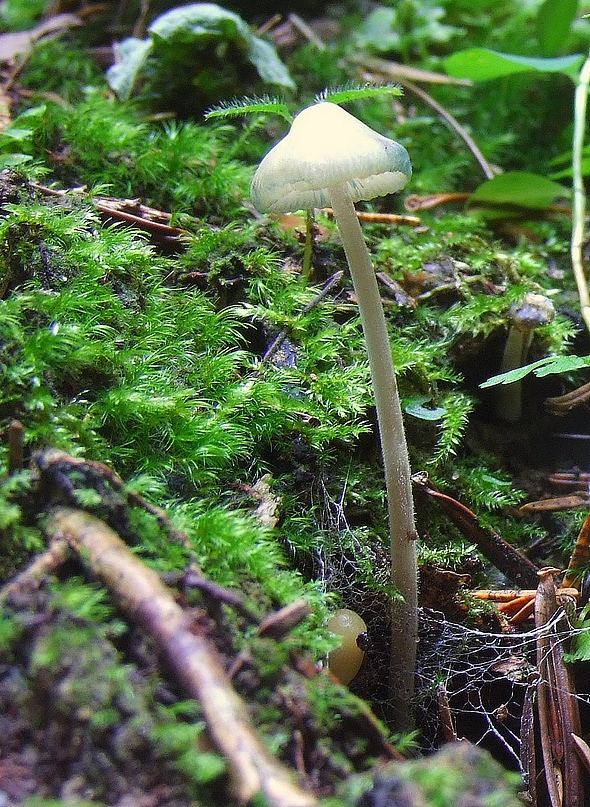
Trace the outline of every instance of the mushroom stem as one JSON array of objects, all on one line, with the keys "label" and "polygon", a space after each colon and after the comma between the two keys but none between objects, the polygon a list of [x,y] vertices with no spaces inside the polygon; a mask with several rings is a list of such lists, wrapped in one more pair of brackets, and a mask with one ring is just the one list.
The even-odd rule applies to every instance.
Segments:
[{"label": "mushroom stem", "polygon": [[375,398],[384,467],[388,505],[392,566],[392,583],[404,599],[394,599],[392,606],[392,648],[390,666],[390,692],[392,700],[392,718],[401,730],[412,726],[410,703],[413,695],[418,631],[417,596],[416,534],[409,462],[401,409],[387,328],[382,304],[372,263],[346,182],[328,187],[331,203],[348,262],[356,294],[367,350]]},{"label": "mushroom stem", "polygon": [[[549,324],[555,316],[554,306],[550,299],[540,294],[533,292],[526,292],[518,302],[512,304],[509,311],[509,330],[502,360],[501,373],[523,366],[532,342],[534,329]],[[509,423],[516,423],[522,418],[522,382],[519,380],[507,385],[503,385],[498,389],[497,396],[496,412],[500,418]]]},{"label": "mushroom stem", "polygon": [[[511,324],[508,333],[507,340],[503,355],[500,372],[504,373],[522,366],[532,339],[532,331],[526,332]],[[521,419],[522,413],[522,385],[519,380],[510,384],[499,387],[497,393],[497,414],[508,423],[515,423]]]}]

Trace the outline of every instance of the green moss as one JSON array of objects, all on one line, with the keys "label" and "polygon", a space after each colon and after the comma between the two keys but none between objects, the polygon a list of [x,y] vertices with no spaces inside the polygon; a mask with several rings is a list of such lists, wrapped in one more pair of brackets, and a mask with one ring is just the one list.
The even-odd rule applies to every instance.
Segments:
[{"label": "green moss", "polygon": [[[476,807],[517,807],[522,803],[518,797],[519,775],[505,772],[499,764],[485,751],[468,743],[452,743],[436,754],[426,759],[392,764],[381,772],[375,785],[375,796],[380,793],[382,798],[404,799],[402,803],[410,803],[427,807],[452,807],[458,799],[465,798]],[[362,805],[373,802],[361,798],[357,804]]]},{"label": "green moss", "polygon": [[[230,123],[152,118],[147,108],[171,109],[159,82],[144,84],[141,96],[124,104],[108,93],[103,73],[83,47],[101,43],[100,25],[89,23],[63,43],[42,42],[22,68],[21,85],[45,96],[31,114],[22,97],[13,113],[24,112],[0,141],[1,158],[19,164],[24,175],[48,185],[90,188],[59,199],[35,189],[21,177],[2,175],[0,233],[0,434],[15,416],[25,424],[25,461],[46,444],[109,465],[124,478],[129,490],[166,509],[189,543],[176,543],[153,515],[125,500],[125,493],[84,470],[66,472],[72,503],[111,521],[124,510],[119,528],[145,562],[160,572],[182,574],[193,554],[211,580],[239,591],[257,616],[304,596],[314,613],[280,644],[255,636],[253,626],[225,609],[221,621],[232,653],[249,652],[254,666],[236,680],[271,748],[288,759],[293,729],[314,726],[314,751],[345,779],[372,763],[379,754],[358,728],[363,705],[323,676],[304,683],[293,675],[293,658],[318,661],[331,646],[323,626],[328,607],[342,600],[367,609],[376,641],[370,663],[379,668],[387,649],[386,601],[390,594],[386,508],[361,327],[334,222],[320,215],[312,286],[300,274],[302,239],[284,223],[253,217],[247,197],[255,162],[285,129],[270,117]],[[394,354],[414,470],[428,470],[437,484],[475,511],[481,521],[521,548],[541,533],[510,514],[525,495],[513,482],[514,458],[502,456],[503,446],[481,446],[480,416],[489,402],[477,384],[499,367],[509,304],[525,290],[543,290],[563,309],[576,303],[569,270],[567,221],[526,224],[537,240],[509,241],[481,217],[447,208],[421,216],[422,227],[363,225],[377,268],[399,284],[407,300],[382,286]],[[59,718],[74,717],[97,738],[112,730],[131,694],[134,672],[120,652],[127,637],[102,590],[78,580],[57,583],[50,593],[51,624],[35,641],[29,658],[36,718],[48,720],[37,692],[60,691]],[[569,104],[568,90],[554,80],[528,76],[489,84],[485,104],[471,88],[435,87],[431,92],[473,132],[488,158],[508,166],[548,172],[550,154],[563,149],[570,115],[551,108],[557,94]],[[406,90],[402,112],[389,101],[365,100],[356,108],[367,122],[403,141],[412,154],[414,173],[410,192],[471,191],[480,180],[471,155],[452,131]],[[203,729],[195,704],[154,702],[156,685],[151,679],[133,715],[199,802],[214,801],[206,785],[221,773],[219,757],[201,749]],[[43,499],[29,470],[6,478],[8,446],[0,442],[0,577],[7,580],[43,545]],[[447,3],[445,21],[479,44],[534,52],[533,15],[509,1],[480,4],[477,14]],[[359,13],[343,22],[349,36],[319,51],[312,43],[294,49],[289,66],[300,87],[289,105],[294,111],[324,87],[343,84],[359,68],[347,59]],[[164,248],[128,227],[104,225],[92,198],[105,195],[133,198],[170,213],[186,234]],[[425,560],[458,569],[472,547],[442,513],[418,503]],[[434,70],[453,46],[448,38],[434,42],[429,20],[407,31],[404,52]],[[5,610],[0,626],[0,646],[12,664],[28,645],[32,629],[25,616]],[[531,350],[559,354],[569,351],[575,332],[571,319],[559,315],[551,327],[539,330]],[[252,484],[267,473],[277,524],[262,528],[253,512],[261,502]],[[554,520],[556,563],[571,548],[580,519],[574,515]],[[451,799],[444,781],[419,769],[424,799],[436,791]],[[317,301],[323,282],[341,269],[342,282]],[[402,209],[401,197],[379,202],[381,209]],[[107,670],[102,688],[93,680],[92,667]],[[37,4],[19,19],[25,27],[39,11]],[[287,705],[292,701],[302,708],[298,725]],[[266,352],[279,334],[282,347],[269,357]],[[198,593],[187,593],[191,606],[202,605]],[[533,410],[531,429],[546,422]],[[4,10],[19,20],[15,1]],[[384,677],[373,667],[370,682]]]},{"label": "green moss", "polygon": [[29,759],[30,773],[44,782],[38,791],[48,796],[59,796],[59,778],[42,774],[50,757],[52,768],[60,768],[65,779],[77,777],[72,783],[76,795],[92,795],[92,803],[113,799],[114,794],[131,790],[136,794],[154,789],[163,778],[181,799],[199,796],[199,803],[212,804],[205,783],[223,773],[223,762],[212,752],[199,754],[196,743],[204,732],[196,704],[179,701],[165,706],[159,695],[160,679],[153,669],[139,669],[137,659],[124,658],[116,645],[117,639],[127,628],[114,616],[103,589],[74,578],[54,584],[49,592],[42,590],[32,599],[21,591],[17,603],[5,607],[0,626],[19,626],[10,639],[4,629],[0,654],[4,663],[12,656],[12,680],[10,686],[0,685],[0,702],[6,715],[18,707],[22,731],[35,743],[36,753]]}]

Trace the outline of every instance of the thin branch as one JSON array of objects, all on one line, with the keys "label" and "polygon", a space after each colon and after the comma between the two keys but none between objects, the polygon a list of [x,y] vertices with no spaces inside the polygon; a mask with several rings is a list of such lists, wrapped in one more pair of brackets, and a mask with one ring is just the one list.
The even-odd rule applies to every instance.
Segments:
[{"label": "thin branch", "polygon": [[67,560],[70,554],[70,547],[66,541],[55,539],[46,551],[34,558],[28,566],[4,585],[0,590],[0,605],[10,597],[35,585],[48,575],[55,574]]},{"label": "thin branch", "polygon": [[217,653],[212,644],[194,628],[189,618],[175,600],[173,594],[161,581],[157,573],[146,566],[104,522],[82,511],[64,507],[55,509],[48,518],[45,529],[51,541],[66,542],[79,555],[81,560],[106,586],[127,616],[142,628],[153,639],[168,667],[173,671],[187,694],[200,702],[211,739],[228,764],[235,800],[241,805],[260,797],[270,807],[316,807],[317,801],[313,795],[304,791],[293,781],[290,771],[271,756],[255,732],[244,704],[227,680]]},{"label": "thin branch", "polygon": [[435,84],[466,86],[473,86],[473,81],[469,79],[460,79],[445,74],[421,69],[376,57],[371,57],[363,54],[353,58],[353,62],[370,71],[385,75],[391,80],[401,83],[406,80]]},{"label": "thin branch", "polygon": [[482,553],[490,561],[511,580],[521,585],[532,587],[538,582],[538,570],[533,562],[505,541],[494,530],[482,526],[473,512],[459,501],[439,491],[424,472],[413,474],[412,482],[427,495],[431,497],[468,540],[474,542]]},{"label": "thin branch", "polygon": [[[331,275],[322,288],[314,298],[308,303],[304,307],[301,312],[300,316],[307,314],[321,302],[325,298],[335,285],[339,283],[344,275],[343,271],[338,271]],[[266,351],[262,358],[263,363],[268,362],[276,353],[279,348],[286,338],[289,330],[285,328],[280,331]]]},{"label": "thin branch", "polygon": [[425,103],[430,106],[436,111],[438,115],[444,119],[464,142],[479,164],[484,174],[487,179],[492,179],[497,173],[486,159],[474,140],[467,131],[452,114],[441,105],[428,93],[418,86],[413,82],[403,78],[400,83],[421,99]]}]

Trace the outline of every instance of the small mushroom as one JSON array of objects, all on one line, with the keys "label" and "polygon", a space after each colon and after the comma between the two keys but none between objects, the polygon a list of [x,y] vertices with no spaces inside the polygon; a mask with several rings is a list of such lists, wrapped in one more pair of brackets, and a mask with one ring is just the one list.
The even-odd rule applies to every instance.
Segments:
[{"label": "small mushroom", "polygon": [[328,653],[328,667],[331,673],[343,684],[348,684],[356,677],[363,663],[365,652],[360,645],[359,638],[367,634],[367,625],[358,613],[350,609],[339,609],[332,614],[327,624],[328,630],[341,637],[341,644]]},{"label": "small mushroom", "polygon": [[[512,304],[509,310],[509,327],[507,340],[504,350],[501,366],[502,373],[524,366],[533,337],[533,332],[536,328],[549,324],[555,316],[555,310],[552,301],[543,295],[532,292],[526,292],[520,300]],[[498,417],[507,422],[514,423],[520,420],[522,415],[522,381],[518,380],[510,384],[499,386],[497,393],[496,410]]]},{"label": "small mushroom", "polygon": [[392,582],[404,599],[394,601],[394,634],[391,675],[392,698],[400,704],[400,723],[408,723],[403,713],[412,695],[417,636],[417,584],[414,517],[409,464],[401,410],[386,323],[374,270],[353,203],[396,192],[405,186],[411,175],[410,159],[406,149],[398,143],[379,134],[335,104],[325,102],[311,106],[297,115],[288,134],[265,156],[257,170],[252,183],[251,196],[254,206],[261,212],[284,213],[331,205],[342,240],[355,290],[364,333],[374,392],[384,464],[388,502],[392,560]]}]

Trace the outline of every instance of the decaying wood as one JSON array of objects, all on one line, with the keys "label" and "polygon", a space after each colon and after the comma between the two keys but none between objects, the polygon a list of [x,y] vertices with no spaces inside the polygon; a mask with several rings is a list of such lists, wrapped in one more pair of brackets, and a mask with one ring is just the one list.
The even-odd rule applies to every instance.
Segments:
[{"label": "decaying wood", "polygon": [[154,517],[159,525],[169,536],[171,540],[182,544],[189,553],[191,569],[198,573],[199,569],[191,544],[186,534],[176,527],[163,509],[149,502],[137,492],[130,490],[110,466],[98,461],[75,457],[56,449],[50,448],[34,453],[30,467],[38,474],[41,485],[46,488],[47,499],[63,501],[64,493],[68,503],[73,504],[67,497],[75,492],[68,480],[73,470],[82,473],[85,479],[90,477],[101,488],[103,503],[107,505],[105,500],[110,489],[120,495],[122,503],[139,507]]},{"label": "decaying wood", "polygon": [[243,804],[258,796],[272,807],[314,807],[317,803],[314,796],[302,790],[293,780],[289,771],[270,755],[253,728],[244,704],[229,683],[213,645],[193,628],[190,619],[176,602],[172,593],[161,581],[157,573],[144,565],[109,526],[95,517],[75,509],[60,506],[50,513],[45,529],[51,542],[67,543],[80,557],[83,563],[104,583],[127,616],[149,634],[158,647],[167,666],[173,671],[186,694],[200,702],[211,739],[227,763],[236,800]]},{"label": "decaying wood", "polygon": [[537,699],[539,730],[545,777],[551,807],[583,807],[584,797],[578,757],[572,735],[581,735],[579,714],[572,684],[563,657],[562,642],[557,632],[560,622],[556,617],[559,608],[556,595],[555,576],[560,570],[548,568],[539,571],[539,583],[535,604],[535,623],[539,632],[537,640],[537,664],[539,675],[537,687]]}]

